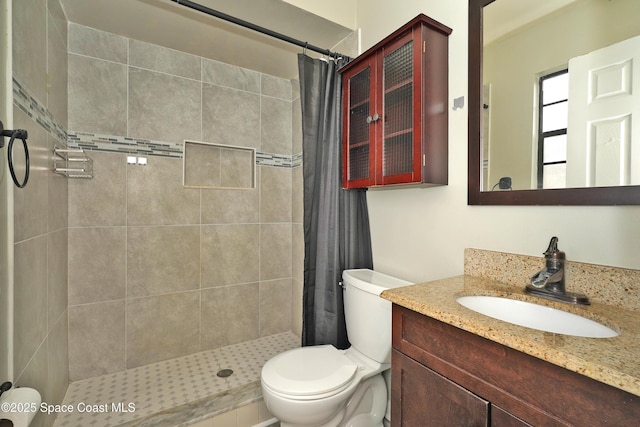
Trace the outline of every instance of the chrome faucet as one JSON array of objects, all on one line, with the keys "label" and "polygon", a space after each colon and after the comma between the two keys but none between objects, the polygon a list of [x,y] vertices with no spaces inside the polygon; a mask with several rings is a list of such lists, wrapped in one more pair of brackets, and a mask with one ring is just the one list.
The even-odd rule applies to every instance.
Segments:
[{"label": "chrome faucet", "polygon": [[531,277],[530,284],[526,286],[525,292],[540,297],[568,303],[584,305],[590,305],[588,298],[584,295],[566,291],[565,286],[565,253],[557,248],[558,238],[554,236],[551,240],[547,249],[544,253],[546,262],[545,268],[541,270]]}]

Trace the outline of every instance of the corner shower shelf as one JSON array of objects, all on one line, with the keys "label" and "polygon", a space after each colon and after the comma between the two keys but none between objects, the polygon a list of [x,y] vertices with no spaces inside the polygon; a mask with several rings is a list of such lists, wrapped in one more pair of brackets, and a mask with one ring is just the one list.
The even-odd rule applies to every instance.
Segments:
[{"label": "corner shower shelf", "polygon": [[93,178],[93,160],[87,156],[83,149],[63,148],[54,145],[54,172],[64,175],[70,178]]}]

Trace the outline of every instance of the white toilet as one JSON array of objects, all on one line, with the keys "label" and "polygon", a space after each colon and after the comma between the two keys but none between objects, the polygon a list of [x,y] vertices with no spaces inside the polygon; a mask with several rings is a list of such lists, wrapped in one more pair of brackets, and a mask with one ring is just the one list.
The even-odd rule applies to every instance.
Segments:
[{"label": "white toilet", "polygon": [[389,373],[391,358],[391,303],[379,297],[382,290],[408,285],[412,283],[366,269],[343,271],[343,289],[347,332],[351,347],[346,350],[339,350],[330,345],[323,345],[298,348],[279,354],[268,361],[262,369],[261,380],[264,401],[272,414],[279,420],[282,426],[327,426],[372,427],[382,426],[384,417],[389,421],[389,394],[390,390]]}]

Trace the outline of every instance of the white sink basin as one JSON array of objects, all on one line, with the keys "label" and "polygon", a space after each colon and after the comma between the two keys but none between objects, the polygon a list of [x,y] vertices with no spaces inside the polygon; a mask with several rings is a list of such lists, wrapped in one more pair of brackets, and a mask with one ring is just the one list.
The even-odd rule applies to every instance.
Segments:
[{"label": "white sink basin", "polygon": [[560,334],[593,338],[610,338],[619,335],[616,331],[595,321],[564,311],[532,303],[499,297],[487,296],[465,296],[457,298],[458,303],[472,310],[487,316],[521,326],[543,331]]}]

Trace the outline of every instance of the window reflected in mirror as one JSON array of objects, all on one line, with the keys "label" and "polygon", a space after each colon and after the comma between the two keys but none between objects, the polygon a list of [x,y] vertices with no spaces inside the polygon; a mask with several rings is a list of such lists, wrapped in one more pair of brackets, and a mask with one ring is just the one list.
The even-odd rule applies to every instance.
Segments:
[{"label": "window reflected in mirror", "polygon": [[[640,148],[632,149],[634,143],[640,146],[640,26],[638,22],[640,3],[636,0],[599,1],[589,0],[536,1],[534,6],[523,0],[497,0],[484,7],[482,14],[484,23],[482,115],[480,161],[482,191],[500,191],[503,186],[496,186],[502,178],[510,177],[513,190],[547,189],[631,185],[640,185]],[[632,84],[639,84],[638,89],[633,90]]]},{"label": "window reflected in mirror", "polygon": [[568,97],[568,69],[541,76],[539,80],[538,102],[539,106],[538,144],[537,175],[538,183],[537,188],[541,189],[558,188],[566,188],[567,138],[567,125],[568,117],[567,113]]}]

